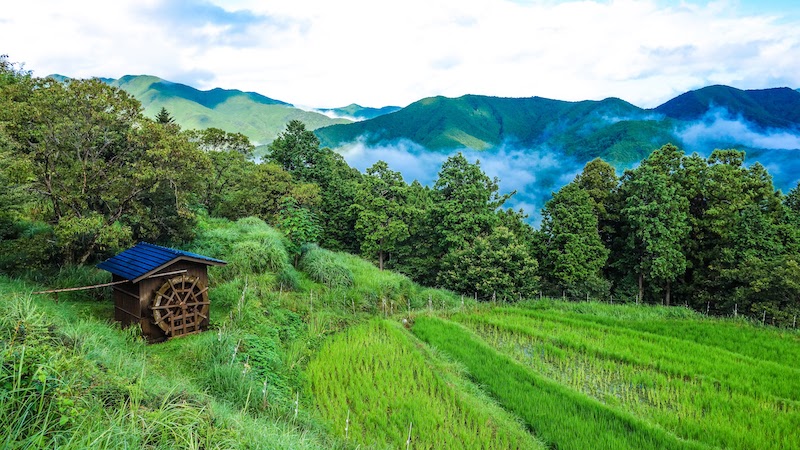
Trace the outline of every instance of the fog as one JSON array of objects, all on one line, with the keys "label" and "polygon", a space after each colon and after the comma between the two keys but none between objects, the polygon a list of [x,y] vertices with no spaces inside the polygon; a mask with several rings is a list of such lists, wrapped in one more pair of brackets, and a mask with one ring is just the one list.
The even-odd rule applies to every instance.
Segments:
[{"label": "fog", "polygon": [[435,183],[442,165],[449,157],[460,152],[472,163],[479,162],[481,169],[490,177],[498,177],[501,194],[517,192],[504,206],[517,210],[521,209],[529,216],[528,221],[537,226],[541,219],[541,209],[553,193],[572,180],[582,170],[584,163],[567,156],[562,152],[547,147],[523,148],[508,143],[489,150],[480,151],[464,148],[443,152],[430,151],[419,145],[408,140],[401,140],[391,143],[376,145],[367,145],[361,140],[341,146],[337,149],[350,165],[363,172],[377,161],[384,160],[392,170],[400,172],[408,184],[415,180],[425,185],[431,186]]}]

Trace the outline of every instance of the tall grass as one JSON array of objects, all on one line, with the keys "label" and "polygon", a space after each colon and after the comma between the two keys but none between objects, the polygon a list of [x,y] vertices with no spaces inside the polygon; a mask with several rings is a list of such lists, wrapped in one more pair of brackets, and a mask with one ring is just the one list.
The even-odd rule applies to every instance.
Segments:
[{"label": "tall grass", "polygon": [[311,279],[318,283],[323,284],[330,288],[339,287],[347,287],[354,285],[354,277],[352,272],[340,255],[325,249],[321,248],[314,244],[310,244],[303,247],[298,265]]},{"label": "tall grass", "polygon": [[616,449],[671,448],[704,448],[698,444],[681,440],[628,414],[615,411],[595,400],[573,391],[545,378],[493,349],[474,334],[458,324],[433,317],[418,317],[412,330],[420,338],[463,363],[473,378],[495,396],[506,408],[520,416],[538,437],[554,448],[565,449],[610,448]]},{"label": "tall grass", "polygon": [[[0,277],[0,431],[0,448],[48,448],[71,449],[100,448],[206,449],[267,448],[336,448],[338,443],[323,438],[307,423],[292,424],[250,412],[239,404],[237,397],[230,401],[198,386],[198,369],[204,367],[213,353],[199,348],[188,359],[185,350],[192,342],[205,347],[203,339],[216,337],[211,333],[170,341],[169,345],[146,346],[134,330],[121,330],[93,317],[95,301],[55,302],[47,297],[26,294],[42,288]],[[241,361],[236,361],[237,372],[241,370]]]}]

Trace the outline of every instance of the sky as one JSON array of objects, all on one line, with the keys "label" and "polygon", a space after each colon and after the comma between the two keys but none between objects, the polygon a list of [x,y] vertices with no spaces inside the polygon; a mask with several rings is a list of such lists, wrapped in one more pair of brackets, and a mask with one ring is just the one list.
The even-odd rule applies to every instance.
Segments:
[{"label": "sky", "polygon": [[712,84],[725,84],[745,90],[784,86],[800,89],[800,8],[794,0],[665,1],[661,0],[564,1],[546,0],[229,0],[118,0],[100,3],[93,1],[37,0],[5,3],[0,11],[0,52],[40,77],[55,73],[80,78],[148,74],[203,89],[218,87],[251,91],[304,107],[340,107],[354,102],[364,106],[407,105],[422,98],[437,95],[456,97],[466,94],[518,97],[538,96],[571,101],[619,97],[641,107],[654,107],[681,93]]}]

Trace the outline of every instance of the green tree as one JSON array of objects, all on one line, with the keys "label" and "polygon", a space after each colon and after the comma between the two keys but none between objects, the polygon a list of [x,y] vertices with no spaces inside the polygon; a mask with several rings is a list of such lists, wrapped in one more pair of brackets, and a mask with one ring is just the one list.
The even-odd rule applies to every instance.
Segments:
[{"label": "green tree", "polygon": [[174,119],[166,109],[165,107],[162,107],[155,117],[155,121],[160,124],[165,125],[170,125],[175,123]]},{"label": "green tree", "polygon": [[596,295],[604,295],[608,290],[608,282],[603,279],[601,272],[606,263],[609,252],[602,243],[598,230],[598,220],[596,214],[597,204],[587,192],[576,181],[567,185],[557,192],[545,205],[541,228],[542,237],[541,262],[541,270],[542,276],[552,288],[565,289],[573,295],[590,292]]},{"label": "green tree", "polygon": [[307,181],[314,178],[313,173],[321,155],[319,140],[313,132],[306,129],[305,124],[298,120],[291,120],[287,125],[285,130],[269,145],[268,160],[277,164],[301,181]]},{"label": "green tree", "polygon": [[621,196],[624,200],[621,215],[625,245],[627,266],[638,275],[639,299],[644,298],[644,280],[651,280],[664,286],[664,303],[669,305],[671,300],[671,283],[686,271],[687,264],[682,245],[689,231],[687,218],[688,210],[688,202],[678,194],[676,187],[670,180],[669,176],[652,164],[643,164],[634,171],[626,171],[621,186]]},{"label": "green tree", "polygon": [[441,285],[457,292],[476,295],[480,298],[515,301],[521,297],[525,298],[531,296],[539,288],[538,263],[531,253],[530,248],[522,243],[514,233],[504,226],[497,226],[487,235],[476,238],[461,248],[450,251],[444,258],[443,265],[444,269],[438,274],[438,281]]},{"label": "green tree", "polygon": [[[198,176],[207,169],[207,160],[173,132],[143,117],[139,103],[123,91],[109,86],[98,80],[73,80],[63,83],[50,79],[32,79],[25,94],[3,112],[6,134],[13,142],[14,157],[29,162],[33,178],[29,186],[38,204],[36,217],[51,223],[67,262],[84,262],[104,251],[112,251],[134,239],[167,238],[186,239],[193,217],[188,208],[188,197]],[[158,214],[167,214],[172,218],[165,222],[152,219],[155,207]]]},{"label": "green tree", "polygon": [[400,243],[404,241],[409,235],[409,228],[406,219],[408,187],[399,172],[392,171],[384,161],[378,161],[371,167],[367,169],[366,175],[362,180],[354,206],[356,210],[356,230],[361,246],[361,254],[368,258],[377,258],[380,270],[384,270],[384,265],[388,255],[396,250]]},{"label": "green tree", "polygon": [[433,216],[434,232],[440,244],[440,253],[444,254],[450,249],[464,248],[473,239],[478,236],[487,235],[498,223],[497,210],[514,194],[498,195],[498,180],[490,178],[481,170],[479,160],[474,164],[469,163],[462,153],[447,158],[433,187]]}]

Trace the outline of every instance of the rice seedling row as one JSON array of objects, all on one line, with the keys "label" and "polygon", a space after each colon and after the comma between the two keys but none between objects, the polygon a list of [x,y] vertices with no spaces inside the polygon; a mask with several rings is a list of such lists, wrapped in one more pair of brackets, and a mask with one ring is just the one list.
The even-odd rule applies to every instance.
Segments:
[{"label": "rice seedling row", "polygon": [[306,368],[307,387],[318,413],[328,420],[333,433],[357,445],[398,448],[405,446],[411,428],[411,449],[462,448],[466,449],[541,448],[540,444],[518,423],[496,406],[458,387],[458,381],[443,365],[435,363],[401,326],[385,320],[373,320],[335,336],[322,347],[316,358],[311,360]]},{"label": "rice seedling row", "polygon": [[796,448],[799,444],[795,431],[800,415],[797,403],[755,397],[708,382],[701,377],[678,375],[661,371],[655,365],[618,359],[590,349],[582,343],[577,345],[565,345],[565,341],[559,339],[557,326],[537,333],[538,323],[531,321],[530,328],[503,323],[518,317],[473,315],[459,318],[492,346],[554,381],[591,396],[611,406],[625,411],[658,425],[683,438],[697,440],[710,445],[726,448]]},{"label": "rice seedling row", "polygon": [[550,380],[496,350],[469,330],[456,323],[433,317],[418,317],[412,331],[429,344],[450,355],[465,366],[471,376],[494,396],[508,409],[523,419],[535,434],[553,448],[566,449],[609,448],[619,449],[632,448],[707,448],[702,444],[682,440],[629,414],[614,410],[591,398]]},{"label": "rice seedling row", "polygon": [[611,327],[564,317],[558,314],[514,308],[502,308],[481,316],[473,315],[473,319],[490,321],[508,327],[516,327],[523,331],[550,337],[562,346],[572,346],[594,352],[603,357],[631,363],[648,364],[662,372],[676,376],[699,377],[709,383],[718,384],[720,389],[738,390],[748,395],[778,401],[797,402],[800,398],[800,370],[767,361],[758,360],[721,349],[679,339],[630,330]]}]

